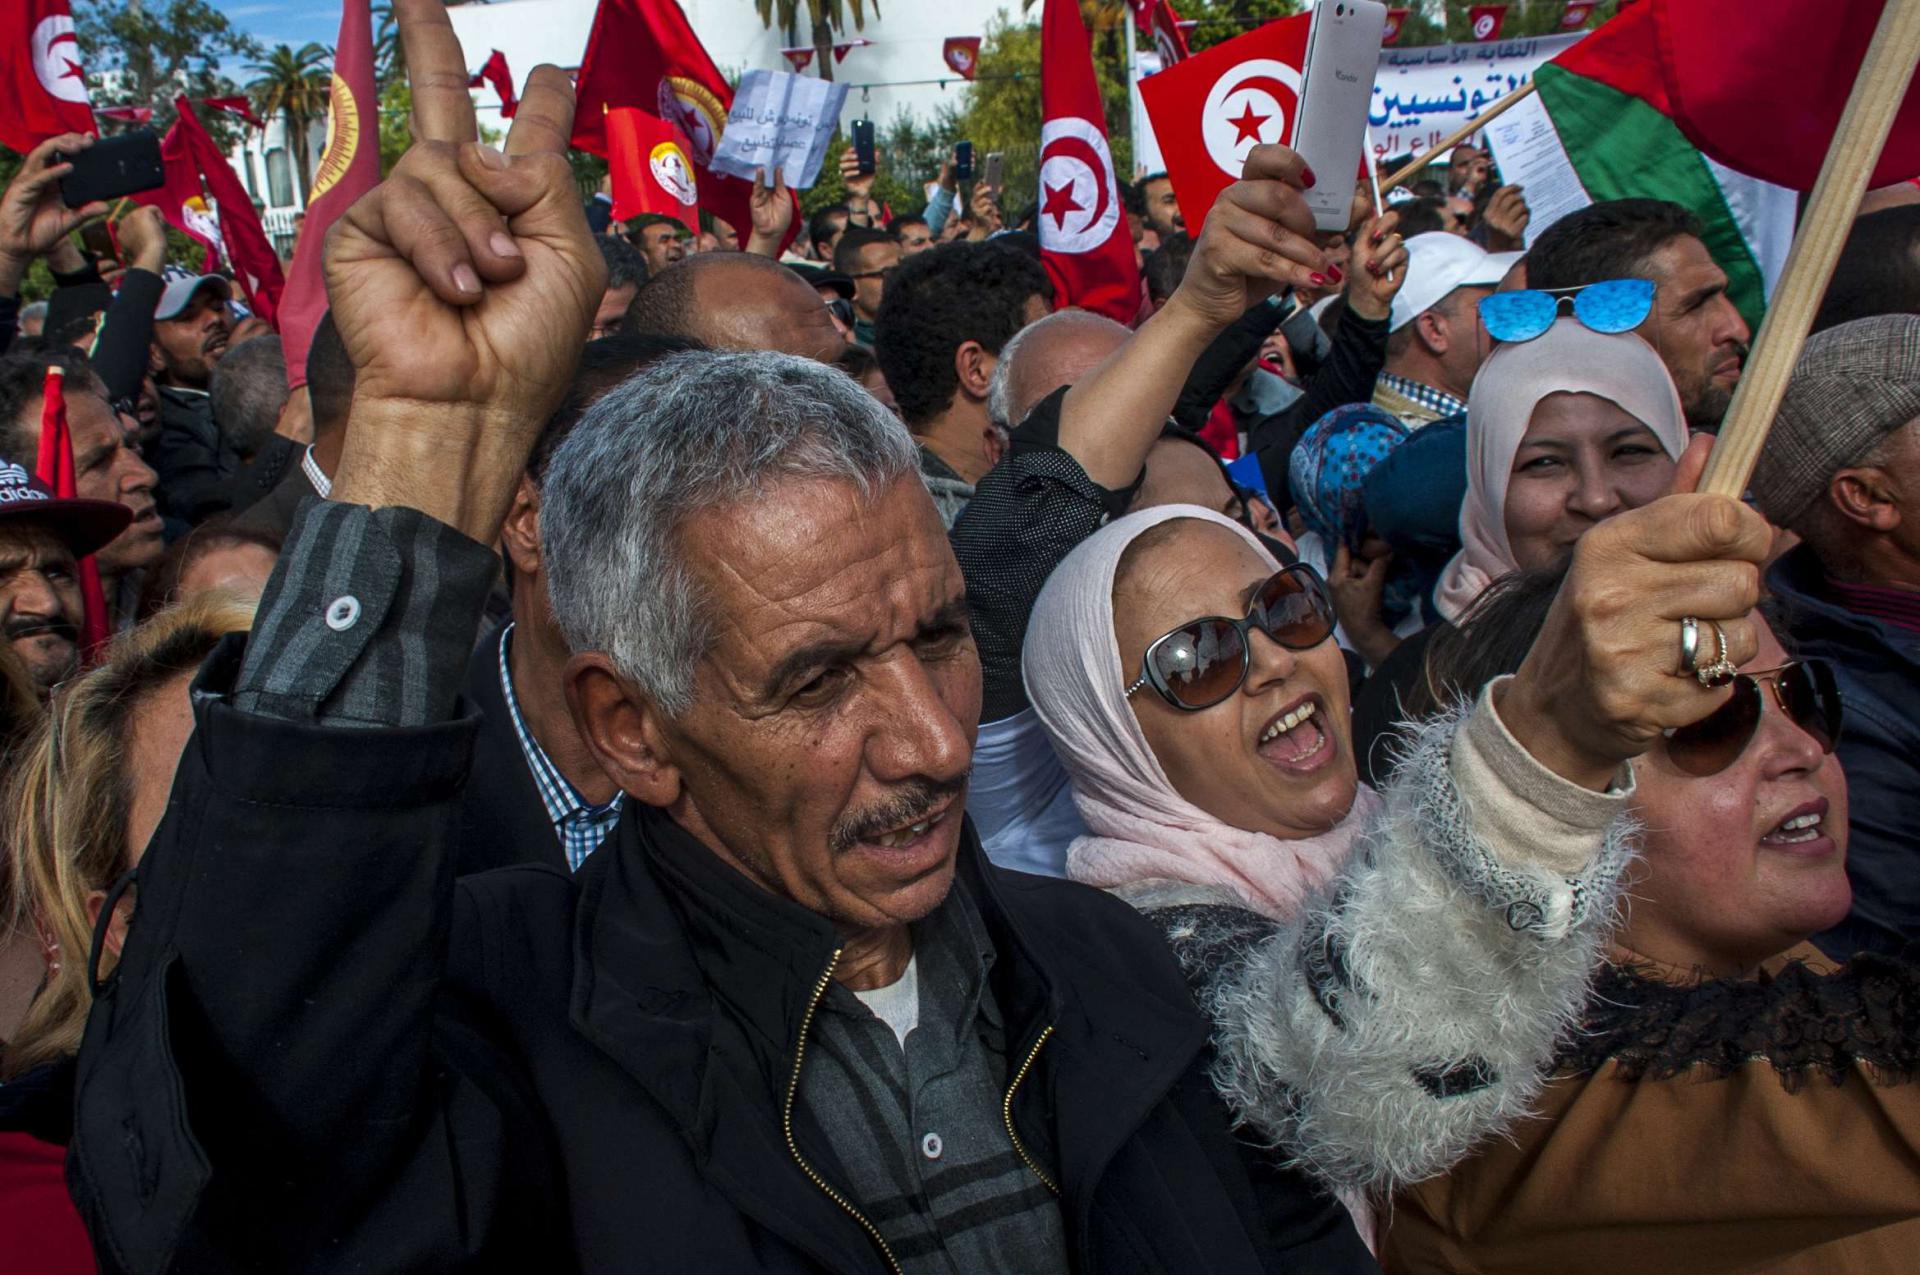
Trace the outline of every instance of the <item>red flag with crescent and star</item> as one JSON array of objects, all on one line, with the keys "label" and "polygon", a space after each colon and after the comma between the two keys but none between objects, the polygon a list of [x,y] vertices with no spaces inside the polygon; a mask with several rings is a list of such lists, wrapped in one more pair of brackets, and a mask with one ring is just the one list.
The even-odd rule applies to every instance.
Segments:
[{"label": "red flag with crescent and star", "polygon": [[290,389],[306,385],[306,362],[313,334],[328,306],[323,269],[323,252],[329,228],[351,205],[381,181],[377,98],[370,16],[370,0],[345,0],[337,41],[331,85],[327,144],[309,193],[306,220],[300,234],[281,307],[280,328]]},{"label": "red flag with crescent and star", "polygon": [[1130,324],[1141,308],[1141,286],[1133,245],[1108,145],[1103,104],[1093,66],[1090,40],[1076,0],[1045,0],[1041,57],[1043,125],[1041,137],[1037,227],[1044,265],[1054,285],[1056,306],[1076,306]]},{"label": "red flag with crescent and star", "polygon": [[1562,31],[1579,30],[1585,26],[1592,11],[1600,0],[1568,0],[1559,25]]},{"label": "red flag with crescent and star", "polygon": [[1469,8],[1470,33],[1473,41],[1488,42],[1499,38],[1508,6],[1504,3],[1474,5]]},{"label": "red flag with crescent and star", "polygon": [[977,67],[981,37],[950,37],[945,40],[943,48],[943,58],[948,67],[967,80],[973,80]]},{"label": "red flag with crescent and star", "polygon": [[68,0],[9,0],[0,21],[0,142],[23,154],[48,138],[70,132],[96,132]]},{"label": "red flag with crescent and star", "polygon": [[1163,70],[1191,56],[1185,31],[1195,24],[1181,21],[1169,0],[1153,0],[1149,26]]},{"label": "red flag with crescent and star", "polygon": [[1248,153],[1257,145],[1290,142],[1294,134],[1310,15],[1306,13],[1266,24],[1140,81],[1140,92],[1163,153],[1188,232],[1197,236],[1218,194],[1241,176]]},{"label": "red flag with crescent and star", "polygon": [[[733,227],[743,250],[751,234],[752,182],[710,170],[709,165],[725,127],[734,93],[674,0],[600,0],[576,80],[577,101],[572,146],[605,158],[610,150],[605,119],[608,110],[628,106],[655,115],[678,128],[688,143],[698,185],[700,206]],[[797,210],[788,240],[799,232],[797,192],[789,192]]]}]

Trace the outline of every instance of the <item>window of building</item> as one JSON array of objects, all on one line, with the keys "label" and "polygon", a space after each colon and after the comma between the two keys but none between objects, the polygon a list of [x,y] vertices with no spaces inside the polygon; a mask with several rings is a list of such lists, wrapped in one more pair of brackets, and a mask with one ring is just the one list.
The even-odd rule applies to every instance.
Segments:
[{"label": "window of building", "polygon": [[274,207],[287,207],[295,202],[291,165],[288,153],[284,148],[276,147],[267,152],[265,157],[270,205]]}]

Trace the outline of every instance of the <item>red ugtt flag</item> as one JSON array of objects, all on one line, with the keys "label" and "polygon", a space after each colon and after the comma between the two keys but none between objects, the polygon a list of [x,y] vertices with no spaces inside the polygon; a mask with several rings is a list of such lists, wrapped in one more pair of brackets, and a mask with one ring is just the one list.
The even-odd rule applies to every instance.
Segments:
[{"label": "red ugtt flag", "polygon": [[307,218],[300,234],[281,311],[279,326],[290,389],[297,389],[306,383],[306,363],[313,335],[328,306],[323,271],[323,253],[328,228],[353,203],[380,181],[377,105],[370,17],[370,0],[345,0],[336,48],[330,95],[327,144],[308,197]]},{"label": "red ugtt flag", "polygon": [[1128,323],[1137,316],[1141,302],[1139,274],[1106,136],[1103,106],[1092,63],[1090,41],[1076,0],[1046,0],[1042,37],[1042,90],[1043,122],[1040,153],[1038,232],[1044,265],[1054,285],[1057,305],[1076,306]]},{"label": "red ugtt flag", "polygon": [[[64,403],[63,368],[52,366],[47,369],[43,383],[42,418],[36,460],[36,477],[59,499],[76,499],[76,471],[72,440]],[[78,562],[79,578],[84,604],[84,615],[80,645],[83,653],[89,657],[109,636],[105,597],[95,558],[91,554]]]},{"label": "red ugtt flag", "polygon": [[0,17],[0,142],[23,154],[50,137],[70,132],[95,132],[68,0],[8,0]]},{"label": "red ugtt flag", "polygon": [[204,211],[204,196],[210,196],[217,207],[217,233],[249,308],[267,323],[278,328],[278,310],[285,283],[279,260],[267,237],[251,200],[227,159],[197,119],[190,101],[183,96],[176,98],[177,120],[161,143],[166,183],[158,190],[133,197],[136,201],[157,206],[172,225],[210,248],[216,223]]},{"label": "red ugtt flag", "polygon": [[1240,179],[1248,153],[1257,145],[1291,142],[1295,127],[1310,14],[1274,21],[1192,57],[1140,82],[1140,92],[1168,166],[1169,176],[1190,234],[1198,235],[1215,200],[1228,185]]},{"label": "red ugtt flag", "polygon": [[495,48],[480,69],[470,78],[469,87],[474,89],[491,84],[500,100],[500,112],[503,118],[512,119],[517,111],[517,100],[513,87],[512,78],[504,54]]},{"label": "red ugtt flag", "polygon": [[[733,93],[674,0],[600,0],[576,82],[577,104],[572,145],[605,158],[609,149],[605,115],[614,108],[631,107],[652,114],[679,128],[689,145],[702,205],[734,228],[743,249],[751,232],[751,182],[710,171],[708,167],[726,123]],[[796,215],[788,237],[798,234],[797,199]]]},{"label": "red ugtt flag", "polygon": [[950,68],[967,80],[972,80],[976,74],[981,37],[948,37],[943,44],[943,59]]},{"label": "red ugtt flag", "polygon": [[678,220],[693,234],[698,235],[698,182],[685,140],[677,128],[637,108],[625,107],[608,110],[605,121],[609,147],[608,157],[613,199],[612,217],[621,221],[645,213],[658,213]]}]

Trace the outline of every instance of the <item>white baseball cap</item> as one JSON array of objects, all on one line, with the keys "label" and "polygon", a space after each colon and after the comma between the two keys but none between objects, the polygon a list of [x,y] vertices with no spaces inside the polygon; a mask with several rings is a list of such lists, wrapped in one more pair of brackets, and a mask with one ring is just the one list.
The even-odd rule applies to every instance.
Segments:
[{"label": "white baseball cap", "polygon": [[1520,252],[1488,253],[1462,235],[1434,230],[1408,238],[1405,244],[1409,257],[1406,280],[1391,304],[1390,329],[1396,331],[1462,286],[1497,286],[1508,270],[1525,254]]},{"label": "white baseball cap", "polygon": [[169,320],[179,316],[203,287],[216,287],[223,302],[231,299],[231,285],[224,276],[217,274],[188,275],[182,274],[170,278],[156,307],[155,320]]}]

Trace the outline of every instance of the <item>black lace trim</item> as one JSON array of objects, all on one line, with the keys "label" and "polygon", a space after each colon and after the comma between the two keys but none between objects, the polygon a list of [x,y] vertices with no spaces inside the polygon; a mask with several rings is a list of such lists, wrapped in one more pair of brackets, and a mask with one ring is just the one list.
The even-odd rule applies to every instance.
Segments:
[{"label": "black lace trim", "polygon": [[1664,1079],[1701,1065],[1721,1079],[1758,1060],[1771,1065],[1790,1092],[1817,1077],[1839,1085],[1861,1062],[1870,1065],[1883,1083],[1905,1082],[1920,1072],[1920,966],[1892,958],[1862,954],[1835,973],[1822,975],[1795,961],[1773,976],[1750,980],[1718,980],[1685,987],[1661,981],[1629,967],[1606,965],[1596,979],[1582,1029],[1563,1045],[1555,1064],[1561,1073],[1588,1074],[1613,1061],[1627,1080]]}]

